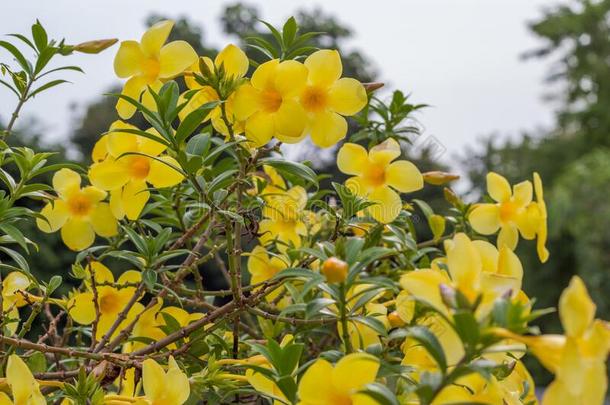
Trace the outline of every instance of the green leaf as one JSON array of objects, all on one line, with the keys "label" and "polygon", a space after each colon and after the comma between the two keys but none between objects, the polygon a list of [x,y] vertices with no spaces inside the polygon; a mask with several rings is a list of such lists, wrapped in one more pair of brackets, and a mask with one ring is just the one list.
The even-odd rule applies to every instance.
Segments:
[{"label": "green leaf", "polygon": [[296,36],[297,31],[298,27],[296,21],[294,17],[290,17],[286,22],[283,27],[282,34],[284,43],[286,47],[290,47]]},{"label": "green leaf", "polygon": [[40,52],[47,48],[48,44],[48,37],[46,31],[38,20],[31,28],[32,34],[36,47]]},{"label": "green leaf", "polygon": [[212,101],[205,104],[188,114],[180,124],[176,132],[175,136],[177,143],[181,144],[189,136],[190,136],[203,121],[207,117],[211,110],[215,108],[219,105],[219,101]]},{"label": "green leaf", "polygon": [[288,268],[276,273],[273,277],[273,279],[294,278],[298,278],[311,279],[315,278],[324,279],[320,274],[315,272],[310,269],[304,268]]},{"label": "green leaf", "polygon": [[442,371],[445,372],[447,368],[447,362],[445,354],[441,345],[436,336],[427,328],[423,326],[414,326],[407,330],[408,336],[422,344],[422,345],[434,359],[437,363]]},{"label": "green leaf", "polygon": [[30,271],[29,266],[27,262],[23,256],[14,250],[12,249],[7,248],[3,246],[0,246],[0,251],[2,251],[12,258],[18,266],[18,268],[29,274],[30,274]]},{"label": "green leaf", "polygon": [[400,404],[394,393],[391,391],[386,386],[379,383],[369,383],[359,392],[364,394],[375,400],[376,403],[380,405],[398,405]]},{"label": "green leaf", "polygon": [[307,183],[312,183],[317,189],[318,185],[318,182],[316,174],[313,170],[304,164],[285,160],[280,158],[266,158],[260,160],[260,164],[272,166],[282,174],[295,177],[295,178],[303,180]]},{"label": "green leaf", "polygon": [[27,245],[27,241],[23,234],[19,229],[12,225],[7,223],[3,223],[5,224],[0,224],[0,228],[3,232],[9,236],[17,243],[28,253],[29,253]]},{"label": "green leaf", "polygon": [[46,288],[46,295],[49,296],[61,285],[62,281],[62,277],[58,275],[54,275],[50,280]]},{"label": "green leaf", "polygon": [[152,291],[157,281],[157,274],[154,270],[150,269],[145,269],[142,273],[142,279],[148,289]]},{"label": "green leaf", "polygon": [[210,134],[198,134],[192,137],[187,143],[186,148],[186,152],[192,155],[201,156],[206,155],[210,145]]},{"label": "green leaf", "polygon": [[35,97],[38,94],[46,90],[61,84],[65,83],[69,83],[69,81],[61,79],[57,79],[46,83],[42,85],[33,91],[28,95],[28,99]]},{"label": "green leaf", "polygon": [[32,74],[32,68],[31,66],[23,54],[12,44],[8,42],[4,41],[0,41],[0,47],[4,48],[13,55],[23,70],[30,75]]}]

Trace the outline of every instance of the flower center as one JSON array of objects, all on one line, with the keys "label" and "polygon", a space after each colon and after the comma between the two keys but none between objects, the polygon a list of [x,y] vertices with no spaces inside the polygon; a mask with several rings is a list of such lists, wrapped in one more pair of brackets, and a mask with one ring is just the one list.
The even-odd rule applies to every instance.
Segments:
[{"label": "flower center", "polygon": [[90,199],[86,196],[79,192],[69,198],[67,202],[68,207],[71,214],[75,216],[83,216],[87,215],[92,207],[92,203]]},{"label": "flower center", "polygon": [[282,103],[282,97],[280,93],[274,90],[264,90],[261,95],[261,103],[264,111],[269,113],[276,112],[280,107]]},{"label": "flower center", "polygon": [[317,87],[311,86],[307,86],[303,92],[301,96],[301,101],[304,108],[309,111],[313,112],[317,112],[325,110],[327,105],[327,94],[325,90]]},{"label": "flower center", "polygon": [[499,212],[500,220],[504,223],[511,221],[512,221],[515,216],[516,212],[518,208],[516,204],[511,201],[507,201],[502,203],[501,202]]},{"label": "flower center", "polygon": [[369,185],[373,187],[377,187],[381,186],[385,184],[385,168],[381,166],[377,165],[370,165],[364,174],[364,179]]},{"label": "flower center", "polygon": [[142,74],[152,81],[157,78],[160,70],[160,65],[159,61],[155,58],[149,58],[144,60],[142,64]]},{"label": "flower center", "polygon": [[148,175],[150,170],[150,163],[149,158],[141,156],[137,156],[132,158],[129,165],[129,171],[132,177],[141,180],[145,179]]},{"label": "flower center", "polygon": [[115,291],[111,290],[101,294],[99,304],[101,314],[102,313],[108,314],[117,313],[123,308],[120,301],[116,295]]}]

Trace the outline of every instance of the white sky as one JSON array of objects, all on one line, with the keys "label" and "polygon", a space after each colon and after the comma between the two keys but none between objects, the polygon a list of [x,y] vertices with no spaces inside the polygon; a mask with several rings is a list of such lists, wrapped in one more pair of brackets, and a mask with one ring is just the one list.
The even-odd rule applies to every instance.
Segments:
[{"label": "white sky", "polygon": [[[347,45],[363,50],[376,64],[388,88],[399,88],[412,94],[412,101],[431,104],[419,117],[428,135],[433,135],[447,150],[444,160],[462,151],[466,145],[474,145],[477,138],[490,133],[517,134],[520,130],[548,126],[552,123],[552,108],[541,99],[545,89],[542,82],[549,64],[538,61],[520,61],[519,55],[541,44],[527,31],[526,22],[538,19],[544,8],[558,4],[559,0],[415,0],[391,1],[335,0],[307,2],[307,8],[320,7],[336,16],[355,31],[355,38]],[[224,6],[234,2],[201,0],[88,0],[22,0],[6,2],[0,14],[0,34],[17,32],[25,33],[36,18],[40,19],[52,36],[64,36],[70,44],[100,38],[139,39],[144,27],[144,18],[153,11],[174,17],[184,15],[203,25],[207,40],[220,47],[231,39],[223,38],[218,19]],[[40,96],[25,108],[24,115],[39,117],[45,125],[45,134],[50,139],[63,139],[73,124],[74,115],[69,105],[82,105],[108,89],[109,85],[117,82],[112,70],[112,61],[117,45],[101,55],[76,55],[62,61],[81,66],[87,75],[70,74],[72,82]],[[250,1],[259,7],[263,18],[278,25],[305,3],[293,0]],[[0,115],[4,121],[13,107],[12,97],[6,89],[0,89]]]}]

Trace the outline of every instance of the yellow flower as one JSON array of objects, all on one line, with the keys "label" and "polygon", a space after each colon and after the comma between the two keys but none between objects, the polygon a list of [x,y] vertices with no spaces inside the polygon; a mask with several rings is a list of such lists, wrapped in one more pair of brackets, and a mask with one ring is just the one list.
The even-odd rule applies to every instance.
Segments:
[{"label": "yellow flower", "polygon": [[[214,61],[207,57],[201,58],[211,72],[218,70],[222,67],[225,73],[225,78],[229,80],[237,80],[243,78],[248,71],[249,63],[247,56],[242,50],[233,44],[229,44],[217,55]],[[217,92],[212,86],[199,84],[195,78],[191,75],[185,75],[185,81],[189,90],[197,90],[188,101],[187,105],[180,111],[179,116],[182,120],[193,111],[205,104],[214,101],[221,101],[221,98]],[[232,126],[233,134],[239,134],[243,132],[244,128],[243,122],[237,121],[234,115],[234,92],[226,100],[224,107],[226,113],[227,119]],[[211,120],[213,127],[223,135],[228,136],[229,132],[222,115],[222,107],[219,105],[210,112],[204,121]],[[199,61],[197,61],[188,69],[192,72],[199,72]],[[184,96],[181,96],[181,102],[185,101]]]},{"label": "yellow flower", "polygon": [[[141,275],[138,271],[130,270],[123,273],[116,282],[118,287],[109,284],[114,284],[115,280],[111,271],[105,266],[98,262],[91,262],[90,265],[95,275],[96,286],[99,310],[99,320],[97,327],[96,339],[100,339],[110,329],[118,315],[124,309],[137,289],[130,285],[141,281]],[[96,318],[96,310],[94,300],[94,295],[90,279],[86,283],[88,291],[74,294],[67,302],[68,314],[79,324],[88,325],[94,322]],[[113,337],[137,315],[143,310],[143,306],[137,302],[131,309],[126,318],[113,335]]]},{"label": "yellow flower", "polygon": [[[173,167],[180,167],[175,159],[166,155],[159,155],[167,149],[164,144],[145,137],[126,132],[111,132],[99,140],[93,152],[93,159],[103,157],[102,148],[106,148],[106,155],[101,160],[92,164],[89,171],[89,177],[93,185],[102,189],[111,191],[110,202],[110,207],[116,219],[121,219],[125,216],[131,220],[137,219],[141,213],[150,196],[147,185],[149,183],[158,188],[171,187],[181,182],[185,177]],[[121,121],[115,121],[109,129],[116,131],[123,129],[138,129]],[[149,129],[148,132],[152,135],[160,137],[154,129]]]},{"label": "yellow flower", "polygon": [[[140,42],[130,40],[122,42],[114,60],[114,68],[116,75],[120,78],[129,78],[125,84],[122,94],[138,100],[143,91],[149,86],[154,89],[160,88],[163,80],[170,79],[182,73],[197,60],[197,55],[193,48],[185,41],[175,41],[165,44],[165,43],[175,22],[167,20],[157,23],[149,28],[143,35]],[[130,118],[135,113],[135,106],[121,98],[117,103],[116,107],[120,117],[124,119]],[[152,97],[148,99],[149,104]]]},{"label": "yellow flower", "polygon": [[188,377],[180,368],[172,356],[169,356],[168,369],[166,373],[161,366],[152,359],[147,359],[143,362],[142,369],[144,396],[145,403],[152,405],[180,405],[186,402],[190,395],[190,386]]},{"label": "yellow flower", "polygon": [[314,144],[324,148],[335,144],[345,137],[348,128],[347,122],[343,116],[352,116],[359,112],[367,103],[367,95],[363,85],[354,78],[341,78],[342,70],[342,63],[338,50],[320,50],[307,57],[304,63],[308,70],[307,83],[300,94],[300,102],[307,114],[307,124],[306,133],[309,133]]},{"label": "yellow flower", "polygon": [[[247,265],[248,272],[251,274],[250,284],[253,285],[261,283],[270,279],[276,275],[279,272],[287,268],[288,264],[286,260],[275,255],[269,255],[265,248],[261,246],[256,246],[249,255]],[[279,288],[269,294],[265,298],[269,301],[273,301],[280,293],[283,289]]]},{"label": "yellow flower", "polygon": [[234,103],[235,118],[239,121],[245,121],[245,136],[257,147],[264,145],[274,137],[286,143],[296,143],[303,138],[307,120],[303,106],[299,103],[298,98],[307,81],[307,68],[301,63],[293,60],[289,60],[281,62],[276,59],[261,64],[253,74],[250,82],[239,87],[236,92]]},{"label": "yellow flower", "polygon": [[64,168],[55,173],[53,180],[53,186],[59,197],[42,208],[41,214],[48,220],[37,218],[37,227],[44,232],[50,233],[61,229],[62,240],[71,249],[77,251],[88,248],[94,242],[95,234],[105,237],[110,237],[117,234],[117,222],[112,213],[108,203],[101,202],[106,196],[106,192],[99,188],[92,186],[81,188],[81,176],[72,170]]},{"label": "yellow flower", "polygon": [[533,190],[531,181],[524,181],[514,186],[512,192],[508,181],[500,175],[492,172],[487,175],[487,189],[490,196],[496,203],[477,204],[469,214],[469,219],[473,229],[479,233],[486,235],[494,234],[500,229],[497,239],[497,247],[507,245],[512,251],[516,248],[520,232],[523,238],[530,240],[538,235],[538,250],[540,258],[543,262],[549,257],[544,246],[546,239],[546,208],[543,198],[542,184],[538,175],[534,173],[534,180],[536,184],[536,190],[537,202],[532,202]]},{"label": "yellow flower", "polygon": [[0,404],[31,405],[44,405],[47,403],[40,391],[39,384],[35,379],[28,367],[18,355],[13,354],[9,356],[7,364],[6,375],[6,379],[11,391],[13,400],[11,400],[6,393],[0,391]]},{"label": "yellow flower", "polygon": [[546,390],[542,401],[542,405],[564,405],[573,404],[588,405],[603,404],[607,387],[606,362],[610,348],[610,327],[607,322],[594,319],[596,307],[592,301],[583,282],[578,276],[574,276],[569,285],[561,294],[559,305],[560,319],[566,335],[521,336],[504,330],[498,330],[498,335],[516,340],[526,344],[531,351],[549,371],[555,374],[555,379]]},{"label": "yellow flower", "polygon": [[301,405],[353,404],[363,405],[378,403],[370,397],[362,393],[357,393],[366,385],[375,381],[379,365],[378,359],[371,355],[364,353],[354,353],[344,356],[335,366],[323,359],[317,359],[305,372],[299,384],[298,393]]},{"label": "yellow flower", "polygon": [[366,149],[359,145],[351,143],[344,144],[339,151],[337,158],[337,164],[340,171],[353,176],[346,181],[346,186],[357,195],[367,198],[376,204],[366,209],[368,214],[381,223],[391,223],[399,214],[402,206],[402,202],[399,195],[394,189],[400,192],[412,192],[423,188],[423,178],[420,172],[411,162],[404,160],[393,161],[401,155],[400,145],[393,139],[389,139],[374,147],[367,153]]},{"label": "yellow flower", "polygon": [[26,292],[31,283],[30,279],[23,273],[15,271],[8,274],[2,282],[2,288],[3,310],[11,321],[6,324],[6,326],[11,334],[15,333],[19,324],[20,318],[18,308],[27,305],[24,294],[32,297]]},{"label": "yellow flower", "polygon": [[304,188],[296,185],[287,191],[272,195],[268,195],[265,199],[266,203],[263,209],[263,213],[264,219],[260,221],[259,226],[260,241],[263,245],[267,245],[275,240],[279,241],[278,248],[283,251],[290,245],[297,247],[301,245],[301,237],[307,234],[307,228],[304,222],[304,210],[307,203],[307,194]]}]

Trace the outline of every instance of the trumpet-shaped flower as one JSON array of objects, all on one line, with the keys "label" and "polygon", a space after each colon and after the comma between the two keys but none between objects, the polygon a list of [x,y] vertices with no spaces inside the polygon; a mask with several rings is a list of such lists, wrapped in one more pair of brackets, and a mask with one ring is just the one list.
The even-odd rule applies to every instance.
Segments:
[{"label": "trumpet-shaped flower", "polygon": [[278,246],[282,249],[291,244],[298,247],[301,243],[301,237],[307,234],[307,228],[304,221],[304,212],[307,202],[307,194],[304,188],[296,185],[287,191],[272,195],[267,196],[263,212],[264,219],[260,221],[259,226],[260,241],[264,246],[276,240],[282,243]]},{"label": "trumpet-shaped flower", "polygon": [[50,202],[42,209],[41,214],[45,219],[37,218],[37,227],[44,232],[51,233],[61,229],[62,240],[71,249],[77,251],[88,248],[93,243],[96,234],[105,237],[110,237],[117,234],[117,222],[112,214],[109,204],[101,201],[106,197],[107,193],[98,187],[90,186],[81,188],[81,176],[72,170],[64,168],[55,173],[53,177],[53,187],[58,195],[57,199]]},{"label": "trumpet-shaped flower", "polygon": [[8,318],[12,320],[6,324],[7,327],[11,333],[15,333],[19,323],[20,318],[18,308],[27,305],[25,297],[30,295],[26,292],[31,283],[30,279],[23,273],[16,271],[8,274],[2,281],[2,310],[8,313]]},{"label": "trumpet-shaped flower", "polygon": [[[165,45],[165,43],[174,25],[173,21],[166,20],[157,23],[150,27],[143,35],[140,42],[130,40],[122,42],[114,60],[114,68],[116,75],[120,78],[129,78],[124,86],[122,94],[138,100],[148,86],[155,89],[160,88],[163,80],[170,79],[182,73],[197,60],[197,55],[193,48],[186,41],[173,41]],[[128,120],[135,112],[135,106],[121,98],[117,103],[116,107],[120,117]]]},{"label": "trumpet-shaped flower", "polygon": [[11,389],[12,397],[12,402],[6,393],[0,391],[0,404],[6,405],[10,404],[21,405],[44,405],[47,403],[40,391],[39,384],[35,379],[28,367],[19,356],[14,354],[9,356],[7,364],[6,375],[6,381]]},{"label": "trumpet-shaped flower", "polygon": [[[92,164],[89,171],[89,178],[95,186],[105,190],[111,191],[110,206],[115,217],[119,220],[125,216],[130,220],[134,220],[138,218],[150,197],[147,185],[149,183],[158,188],[171,187],[181,182],[185,178],[177,169],[179,165],[175,159],[169,156],[160,154],[166,150],[165,145],[152,139],[126,132],[119,132],[123,129],[134,130],[138,128],[121,121],[115,121],[111,126],[111,132],[98,141],[99,146],[94,149],[93,158],[103,159]],[[150,135],[160,137],[154,129],[148,129]],[[102,151],[105,147],[106,151],[105,157]]]},{"label": "trumpet-shaped flower", "polygon": [[355,353],[347,355],[337,362],[335,366],[323,359],[316,360],[307,370],[301,379],[298,390],[301,405],[320,405],[337,404],[370,405],[378,403],[374,399],[360,392],[366,385],[375,381],[379,365],[378,359],[371,355],[363,353]]},{"label": "trumpet-shaped flower", "polygon": [[305,111],[298,98],[305,86],[308,74],[307,69],[302,63],[292,60],[282,61],[275,59],[260,65],[253,74],[249,83],[244,84],[237,89],[234,102],[234,111],[237,121],[245,121],[245,136],[257,147],[264,145],[274,137],[286,143],[296,143],[303,138],[307,120]]},{"label": "trumpet-shaped flower", "polygon": [[348,126],[344,116],[352,116],[359,112],[366,104],[368,100],[364,86],[354,78],[341,78],[343,68],[339,52],[335,50],[319,50],[307,57],[304,63],[308,70],[307,82],[300,94],[300,102],[307,114],[307,126],[305,132],[309,134],[314,144],[324,148],[334,145],[346,136]]},{"label": "trumpet-shaped flower", "polygon": [[169,359],[167,372],[156,362],[152,359],[146,359],[142,365],[142,376],[144,393],[144,397],[139,397],[139,399],[143,399],[145,403],[152,405],[180,405],[186,402],[190,395],[190,386],[188,377],[180,368],[172,356]]},{"label": "trumpet-shaped flower", "polygon": [[[228,80],[237,80],[243,78],[248,71],[249,63],[247,56],[242,50],[233,44],[229,44],[217,55],[214,61],[207,57],[201,58],[211,72],[218,71],[222,68],[224,72],[224,77]],[[211,120],[213,127],[219,132],[226,136],[230,134],[224,118],[232,125],[232,134],[239,134],[243,132],[244,128],[243,122],[237,121],[234,114],[234,93],[232,93],[227,98],[223,106],[219,105],[210,111],[205,120]],[[213,87],[208,85],[202,85],[191,75],[185,75],[185,81],[189,90],[197,90],[189,99],[186,106],[180,112],[178,117],[182,120],[193,111],[207,103],[215,101],[221,101],[221,97]],[[190,71],[195,72],[199,71],[199,60],[189,68]],[[223,108],[224,108],[226,117],[223,117]]]},{"label": "trumpet-shaped flower", "polygon": [[[130,270],[123,273],[116,282],[112,273],[107,267],[97,261],[90,263],[96,285],[97,297],[97,306],[99,310],[96,338],[99,339],[107,333],[111,328],[118,316],[124,309],[137,289],[132,285],[141,281],[141,275],[138,271]],[[93,287],[90,280],[86,281],[87,291],[75,294],[66,302],[69,315],[79,324],[88,325],[95,321],[97,315]],[[142,305],[138,304],[132,307],[123,323],[114,333],[118,333],[122,326],[126,326],[135,316],[143,310]]]},{"label": "trumpet-shaped flower", "polygon": [[399,214],[402,207],[402,202],[399,195],[395,190],[399,192],[412,192],[423,188],[423,178],[419,170],[411,162],[404,160],[396,160],[401,154],[400,145],[393,139],[389,138],[382,143],[370,149],[368,153],[362,146],[352,143],[345,143],[339,151],[337,158],[337,164],[340,171],[353,176],[346,181],[346,185],[354,194],[367,198],[376,204],[367,208],[368,214],[381,223],[391,223]]},{"label": "trumpet-shaped flower", "polygon": [[537,202],[532,202],[533,190],[531,181],[524,181],[515,185],[511,191],[510,185],[506,179],[498,174],[492,172],[487,175],[487,191],[495,203],[489,203],[477,204],[470,213],[469,220],[474,230],[485,235],[491,235],[500,230],[497,239],[498,248],[505,245],[513,250],[517,247],[519,232],[523,238],[530,240],[538,235],[538,250],[540,258],[544,263],[548,257],[548,253],[544,247],[546,239],[546,207],[544,203],[542,185],[540,178],[537,173],[533,176],[536,186]]},{"label": "trumpet-shaped flower", "polygon": [[555,379],[546,390],[542,401],[542,405],[566,405],[570,404],[588,405],[603,404],[608,384],[605,365],[610,349],[610,327],[607,322],[594,319],[596,307],[589,295],[584,283],[578,276],[574,276],[569,285],[561,294],[559,305],[559,316],[566,335],[521,336],[504,330],[498,330],[498,336],[507,337],[524,343],[548,370],[555,374]]},{"label": "trumpet-shaped flower", "polygon": [[[288,264],[286,260],[274,255],[271,257],[265,248],[261,246],[256,246],[249,255],[247,265],[247,269],[251,276],[250,284],[253,285],[261,283],[270,279],[276,275],[279,272],[287,268]],[[273,301],[280,293],[283,289],[279,288],[265,297],[269,301]]]}]

